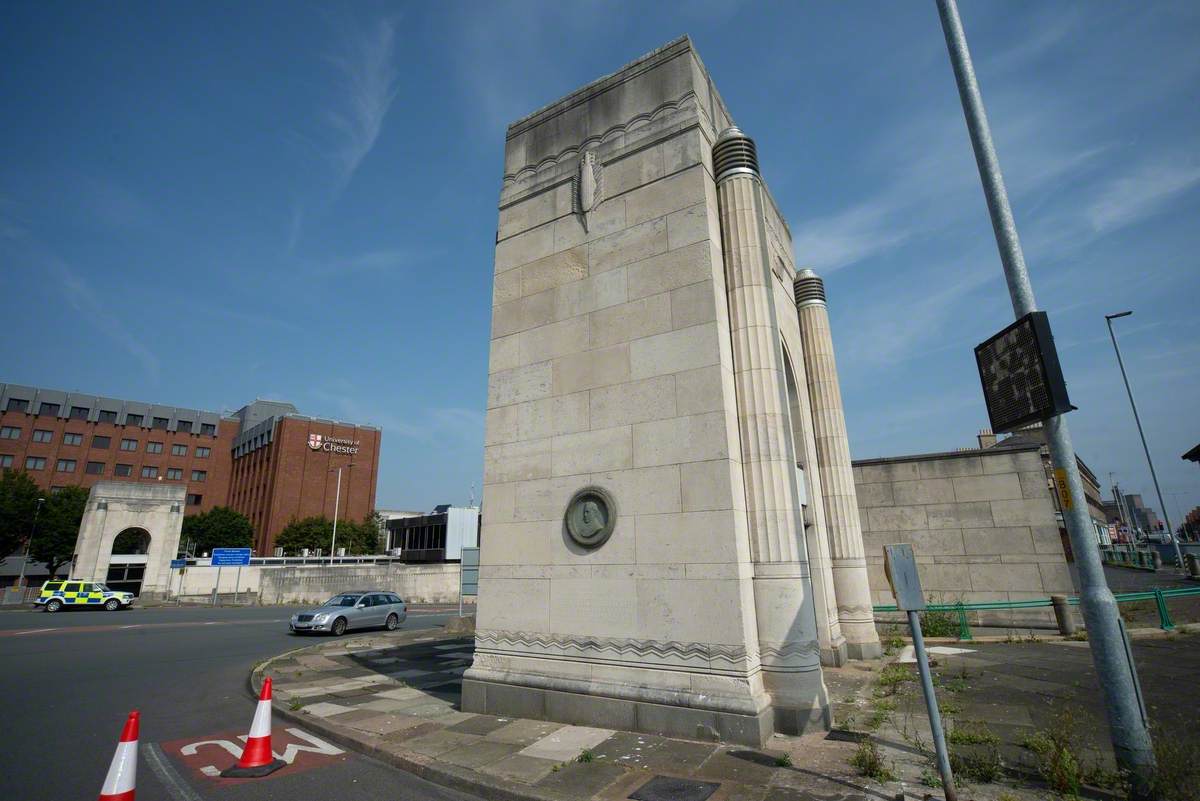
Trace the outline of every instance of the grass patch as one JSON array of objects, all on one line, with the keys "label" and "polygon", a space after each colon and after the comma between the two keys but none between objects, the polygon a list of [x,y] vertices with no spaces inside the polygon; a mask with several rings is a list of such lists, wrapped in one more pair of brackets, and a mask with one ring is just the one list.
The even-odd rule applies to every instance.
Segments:
[{"label": "grass patch", "polygon": [[1173,739],[1164,735],[1155,738],[1154,746],[1157,764],[1157,771],[1153,787],[1153,797],[1166,801],[1184,801],[1195,797],[1196,789],[1200,784],[1200,745],[1194,740]]},{"label": "grass patch", "polygon": [[300,711],[304,705],[301,701],[297,699],[293,699],[288,706],[291,711]]},{"label": "grass patch", "polygon": [[1071,634],[1067,639],[1073,641],[1088,641],[1088,634],[1086,629],[1078,629],[1075,633]]},{"label": "grass patch", "polygon": [[895,781],[896,777],[892,766],[885,762],[873,740],[867,739],[862,742],[848,763],[861,775],[879,782]]},{"label": "grass patch", "polygon": [[779,755],[775,759],[775,765],[782,768],[791,767],[793,763],[790,754],[784,753]]},{"label": "grass patch", "polygon": [[1071,798],[1077,797],[1084,777],[1084,773],[1075,740],[1075,733],[1078,723],[1069,709],[1061,709],[1048,727],[1023,738],[1021,745],[1035,754],[1038,773],[1057,794]]},{"label": "grass patch", "polygon": [[892,712],[896,710],[897,706],[896,701],[890,698],[879,698],[872,701],[872,713],[865,724],[868,729],[872,731],[877,729],[890,718]]},{"label": "grass patch", "polygon": [[960,714],[963,711],[961,705],[953,701],[947,700],[939,701],[939,710],[943,716],[952,716]]},{"label": "grass patch", "polygon": [[983,723],[974,721],[962,721],[955,723],[954,727],[947,733],[947,741],[954,745],[976,745],[981,744],[1000,745],[1000,738]]},{"label": "grass patch", "polygon": [[589,763],[595,760],[594,753],[589,749],[583,749],[576,759],[577,762],[582,763]]},{"label": "grass patch", "polygon": [[927,767],[922,770],[919,779],[922,784],[931,788],[941,788],[943,783],[940,776],[936,770]]},{"label": "grass patch", "polygon": [[899,685],[906,683],[915,681],[915,677],[910,669],[903,665],[897,663],[893,663],[884,667],[877,678],[876,682],[879,687],[890,689],[889,695],[894,694]]},{"label": "grass patch", "polygon": [[949,759],[952,772],[966,781],[984,783],[992,783],[1002,774],[1002,764],[997,745],[988,743],[978,745],[953,747],[949,749]]},{"label": "grass patch", "polygon": [[925,637],[954,638],[958,636],[959,627],[953,612],[928,610],[919,614],[922,635]]}]

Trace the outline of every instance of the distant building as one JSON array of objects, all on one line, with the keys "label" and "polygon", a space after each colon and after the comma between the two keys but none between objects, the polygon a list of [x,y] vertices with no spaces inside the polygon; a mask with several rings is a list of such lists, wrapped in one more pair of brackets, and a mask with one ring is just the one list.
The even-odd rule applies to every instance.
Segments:
[{"label": "distant building", "polygon": [[479,547],[479,507],[456,507],[449,505],[438,505],[431,513],[388,520],[388,552],[400,548],[400,558],[407,562],[456,562],[461,560],[461,548],[466,547]]},{"label": "distant building", "polygon": [[424,512],[383,509],[376,509],[375,512],[379,525],[379,548],[381,552],[387,552],[390,548],[390,533],[387,527],[389,521],[403,518],[421,516]]},{"label": "distant building", "polygon": [[247,516],[254,527],[257,554],[270,555],[275,536],[292,520],[310,516],[333,517],[337,492],[336,467],[354,467],[343,471],[337,517],[359,521],[373,511],[381,434],[377,427],[305,417],[291,403],[257,400],[229,414],[9,384],[0,384],[0,468],[23,469],[43,488],[52,492],[67,485],[89,488],[100,481],[165,482],[186,486],[185,513],[194,514],[225,504]]},{"label": "distant building", "polygon": [[1140,494],[1124,494],[1125,507],[1135,528],[1146,534],[1165,530],[1164,524],[1157,516],[1155,510],[1145,504]]}]

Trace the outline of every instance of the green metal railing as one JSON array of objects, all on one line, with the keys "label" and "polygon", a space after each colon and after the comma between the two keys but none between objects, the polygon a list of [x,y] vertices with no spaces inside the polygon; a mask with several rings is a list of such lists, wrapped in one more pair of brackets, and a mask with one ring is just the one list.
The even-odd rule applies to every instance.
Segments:
[{"label": "green metal railing", "polygon": [[1152,571],[1156,571],[1158,564],[1155,558],[1157,552],[1149,549],[1136,549],[1115,546],[1100,548],[1103,563],[1112,565]]},{"label": "green metal railing", "polygon": [[[926,611],[956,613],[959,629],[958,640],[969,641],[973,640],[967,615],[968,611],[979,611],[1042,608],[1053,607],[1053,601],[1049,598],[1029,600],[939,604],[932,603],[927,606]],[[1176,627],[1170,615],[1167,600],[1171,598],[1194,596],[1200,596],[1200,587],[1157,589],[1146,591],[1114,594],[1118,604],[1142,601],[1154,601],[1159,615],[1159,628],[1165,631],[1173,631]],[[896,605],[877,605],[872,608],[875,613],[900,611]],[[1073,596],[1067,599],[1068,604],[1075,606],[1080,605],[1079,597]]]}]

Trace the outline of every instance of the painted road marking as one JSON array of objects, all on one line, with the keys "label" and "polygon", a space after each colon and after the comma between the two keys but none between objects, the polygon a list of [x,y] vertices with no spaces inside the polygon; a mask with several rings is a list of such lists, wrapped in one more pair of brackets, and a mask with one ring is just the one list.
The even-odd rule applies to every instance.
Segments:
[{"label": "painted road marking", "polygon": [[[219,772],[240,760],[247,735],[223,733],[199,740],[179,740],[162,743],[164,752],[175,758],[199,778],[226,783],[239,780],[222,779]],[[346,752],[298,728],[287,728],[273,733],[272,744],[276,750],[272,754],[286,763],[286,767],[270,774],[269,778],[310,770],[339,760]]]},{"label": "painted road marking", "polygon": [[40,628],[42,629],[25,630],[15,631],[12,636],[17,636],[29,634],[42,633],[59,630],[56,628]]},{"label": "painted road marking", "polygon": [[150,768],[167,790],[174,801],[204,801],[201,797],[192,789],[169,762],[160,747],[154,743],[142,743],[140,750]]}]

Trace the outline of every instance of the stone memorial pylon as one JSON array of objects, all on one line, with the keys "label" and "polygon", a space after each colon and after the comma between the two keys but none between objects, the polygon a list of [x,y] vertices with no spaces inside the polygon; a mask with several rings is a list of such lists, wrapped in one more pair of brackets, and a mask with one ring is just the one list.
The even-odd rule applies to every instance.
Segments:
[{"label": "stone memorial pylon", "polygon": [[722,136],[734,123],[686,36],[512,124],[508,129],[495,258],[476,651],[463,683],[464,710],[760,745],[775,731],[793,733],[829,723],[821,665],[844,657],[800,328],[791,290],[795,272],[789,232],[757,171],[723,173]]}]

